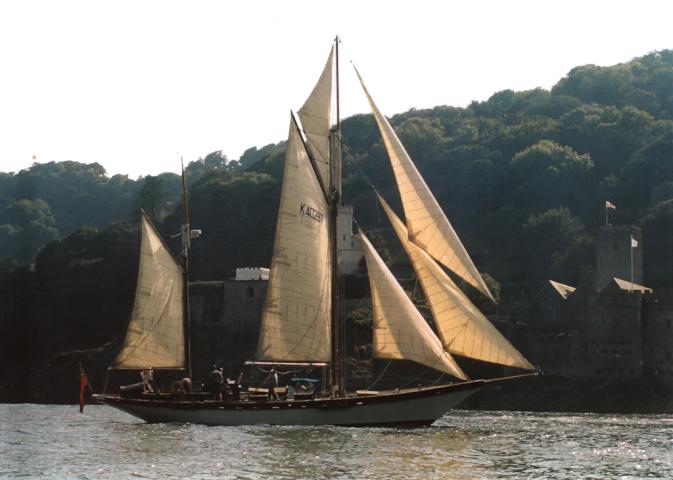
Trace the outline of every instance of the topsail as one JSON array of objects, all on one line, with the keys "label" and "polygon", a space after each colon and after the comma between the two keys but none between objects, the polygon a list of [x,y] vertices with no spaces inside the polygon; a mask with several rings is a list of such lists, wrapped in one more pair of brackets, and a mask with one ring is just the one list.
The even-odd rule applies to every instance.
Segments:
[{"label": "topsail", "polygon": [[333,51],[332,49],[322,73],[312,92],[298,112],[302,127],[306,136],[309,149],[314,161],[319,178],[326,191],[329,187],[330,159],[330,143],[329,139],[331,115]]},{"label": "topsail", "polygon": [[391,162],[404,209],[409,239],[426,252],[485,295],[495,303],[494,298],[472,261],[457,235],[386,118],[381,113],[372,99],[358,74],[364,90],[373,112]]}]

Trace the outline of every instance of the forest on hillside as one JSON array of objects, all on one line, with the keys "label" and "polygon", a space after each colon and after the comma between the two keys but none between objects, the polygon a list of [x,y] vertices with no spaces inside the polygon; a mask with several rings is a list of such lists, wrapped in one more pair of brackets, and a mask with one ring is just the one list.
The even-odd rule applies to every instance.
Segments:
[{"label": "forest on hillside", "polygon": [[[652,288],[673,287],[673,49],[648,54],[611,67],[587,65],[574,68],[550,90],[503,91],[465,108],[442,106],[394,115],[392,124],[480,270],[500,286],[505,304],[509,295],[532,295],[548,277],[571,285],[577,282],[578,266],[593,264],[596,231],[603,223],[606,199],[618,207],[611,214],[611,223],[641,226],[645,256],[645,283]],[[141,206],[150,214],[167,238],[180,230],[182,210],[179,176],[171,173],[132,179],[122,175],[108,176],[102,165],[51,161],[14,173],[0,173],[0,340],[6,343],[0,352],[11,352],[13,361],[27,361],[72,348],[93,348],[120,335],[129,312],[135,278],[138,244],[138,210]],[[237,266],[268,266],[270,260],[285,146],[283,142],[247,150],[238,160],[230,161],[219,151],[189,163],[185,171],[189,187],[191,224],[205,233],[192,246],[191,279],[208,280],[230,277]],[[368,184],[370,180],[400,214],[399,197],[382,142],[372,115],[359,115],[343,120],[344,162],[344,198],[354,205],[358,223],[377,236],[379,247],[399,251]]]}]

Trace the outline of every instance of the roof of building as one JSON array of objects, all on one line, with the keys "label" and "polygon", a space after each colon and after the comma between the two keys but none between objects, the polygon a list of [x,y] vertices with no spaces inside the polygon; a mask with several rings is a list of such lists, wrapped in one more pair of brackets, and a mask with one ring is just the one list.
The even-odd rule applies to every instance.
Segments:
[{"label": "roof of building", "polygon": [[626,280],[620,279],[616,277],[613,277],[613,281],[616,286],[620,289],[626,291],[637,291],[643,293],[652,293],[652,289],[645,286],[634,283]]},{"label": "roof of building", "polygon": [[567,299],[569,295],[573,293],[577,288],[562,283],[551,280],[548,281],[555,291],[556,290],[563,299]]}]

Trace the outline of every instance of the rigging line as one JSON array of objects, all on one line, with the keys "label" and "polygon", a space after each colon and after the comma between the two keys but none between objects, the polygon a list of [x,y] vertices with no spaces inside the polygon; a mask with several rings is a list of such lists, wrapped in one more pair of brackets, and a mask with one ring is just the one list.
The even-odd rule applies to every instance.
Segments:
[{"label": "rigging line", "polygon": [[425,375],[428,371],[433,370],[431,369],[433,368],[429,367],[425,370],[419,375],[403,385],[402,384],[402,388],[403,388],[415,382]]},{"label": "rigging line", "polygon": [[362,169],[359,164],[359,163],[354,160],[348,160],[348,163],[354,166],[355,168],[372,190],[372,192],[374,195],[374,205],[376,205],[376,219],[377,223],[381,224],[381,212],[378,199],[376,197],[376,187],[372,181]]},{"label": "rigging line", "polygon": [[435,381],[431,383],[431,385],[435,385],[443,378],[445,374],[443,372]]},{"label": "rigging line", "polygon": [[368,185],[369,186],[376,192],[376,188],[374,184],[371,180],[364,172],[360,166],[359,163],[354,160],[348,161],[348,163],[352,165],[353,165],[356,169],[362,176]]},{"label": "rigging line", "polygon": [[380,224],[381,224],[380,206],[379,203],[378,198],[376,198],[376,193],[375,189],[372,188],[372,192],[374,197],[374,202],[376,210],[377,218],[377,223]]},{"label": "rigging line", "polygon": [[375,380],[372,384],[367,387],[367,390],[371,390],[374,386],[382,377],[387,371],[390,366],[392,362],[392,359],[390,359],[380,374]]}]

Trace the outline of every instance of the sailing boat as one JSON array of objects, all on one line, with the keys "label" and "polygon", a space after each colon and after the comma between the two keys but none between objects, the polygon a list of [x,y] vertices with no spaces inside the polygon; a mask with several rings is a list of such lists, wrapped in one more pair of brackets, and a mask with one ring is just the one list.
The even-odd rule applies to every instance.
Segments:
[{"label": "sailing boat", "polygon": [[[371,290],[373,321],[373,354],[376,358],[413,361],[455,378],[446,384],[382,391],[347,391],[342,366],[343,347],[340,320],[339,262],[337,220],[342,207],[338,68],[339,43],[337,38],[318,82],[296,117],[291,115],[271,268],[255,361],[246,362],[252,366],[322,368],[328,386],[312,397],[275,396],[262,399],[249,394],[221,400],[190,395],[147,393],[140,395],[105,394],[93,395],[97,401],[120,409],[149,422],[190,422],[217,425],[271,424],[276,425],[429,425],[492,380],[470,380],[452,354],[530,371],[536,370],[478,310],[445,272],[444,266],[488,297],[494,299],[459,239],[388,122],[365,89],[395,174],[405,212],[405,222],[398,218],[382,197],[378,197],[412,264],[424,290],[439,334],[435,333],[407,295],[361,229],[357,235],[362,244]],[[333,77],[336,77],[336,126],[331,125]],[[502,381],[534,374],[529,373],[495,380]],[[173,342],[175,350],[189,342]],[[168,346],[168,342],[154,341],[155,346]]]}]

